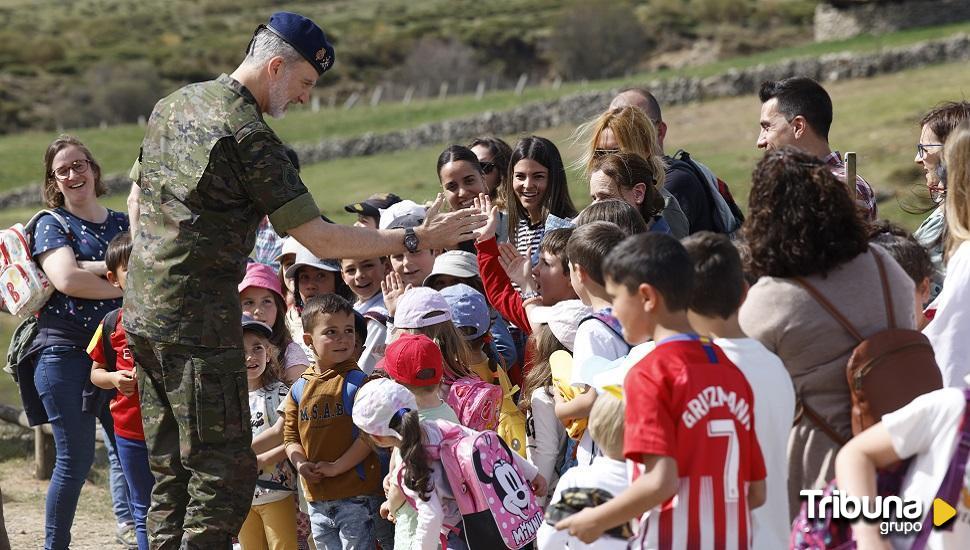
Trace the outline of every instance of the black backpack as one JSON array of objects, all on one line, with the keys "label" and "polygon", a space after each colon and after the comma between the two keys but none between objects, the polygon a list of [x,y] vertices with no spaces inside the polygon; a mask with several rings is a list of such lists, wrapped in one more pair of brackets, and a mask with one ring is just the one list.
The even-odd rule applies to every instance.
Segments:
[{"label": "black backpack", "polygon": [[[82,392],[82,412],[98,416],[115,396],[117,389],[102,389],[93,384],[89,377]],[[121,309],[119,308],[108,313],[101,322],[101,342],[107,372],[114,372],[117,367],[117,354],[111,344],[111,335],[117,328]]]},{"label": "black backpack", "polygon": [[[678,150],[671,158],[688,170],[701,182],[711,205],[711,210],[714,226],[719,233],[733,234],[740,228],[744,220],[744,215],[735,201],[727,184],[708,169],[692,159],[689,153],[683,150]],[[717,203],[713,194],[712,185],[716,186],[718,193],[727,205],[733,220],[725,219],[717,207]],[[733,224],[733,229],[727,226]]]}]

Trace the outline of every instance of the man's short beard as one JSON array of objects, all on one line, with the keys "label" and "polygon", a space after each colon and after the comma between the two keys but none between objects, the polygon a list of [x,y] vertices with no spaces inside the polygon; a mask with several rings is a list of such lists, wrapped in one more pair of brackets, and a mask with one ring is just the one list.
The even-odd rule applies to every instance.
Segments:
[{"label": "man's short beard", "polygon": [[268,104],[266,113],[273,118],[280,119],[285,116],[288,104],[286,78],[280,78],[280,79],[270,82]]}]

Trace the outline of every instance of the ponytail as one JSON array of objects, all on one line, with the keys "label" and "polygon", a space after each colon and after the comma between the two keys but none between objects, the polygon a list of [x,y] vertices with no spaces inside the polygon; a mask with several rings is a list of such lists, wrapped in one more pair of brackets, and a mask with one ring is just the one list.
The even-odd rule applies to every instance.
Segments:
[{"label": "ponytail", "polygon": [[423,433],[420,423],[418,411],[410,410],[402,415],[395,415],[389,426],[401,435],[402,441],[400,449],[402,464],[406,465],[403,478],[404,484],[412,490],[418,493],[422,500],[428,501],[433,487],[431,478],[432,472],[428,455],[423,444]]}]

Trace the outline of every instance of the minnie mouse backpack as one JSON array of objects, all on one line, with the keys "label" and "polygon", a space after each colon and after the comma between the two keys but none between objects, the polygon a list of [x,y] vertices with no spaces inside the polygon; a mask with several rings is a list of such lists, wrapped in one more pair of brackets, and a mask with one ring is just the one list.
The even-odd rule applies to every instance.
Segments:
[{"label": "minnie mouse backpack", "polygon": [[493,431],[470,433],[458,425],[445,421],[433,421],[443,434],[441,444],[428,448],[431,458],[439,458],[463,519],[464,536],[470,550],[505,548],[517,550],[531,543],[543,521],[544,512],[537,502],[529,481],[516,466],[514,454],[505,442]]}]

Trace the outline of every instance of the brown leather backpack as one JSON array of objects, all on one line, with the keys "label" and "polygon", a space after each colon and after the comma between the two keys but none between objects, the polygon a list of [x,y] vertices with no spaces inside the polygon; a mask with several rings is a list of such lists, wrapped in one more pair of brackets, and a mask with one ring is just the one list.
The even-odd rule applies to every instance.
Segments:
[{"label": "brown leather backpack", "polygon": [[852,402],[851,423],[854,436],[880,421],[883,415],[898,410],[920,395],[942,388],[942,376],[935,359],[934,351],[927,337],[917,330],[896,328],[891,294],[883,261],[878,252],[873,251],[880,277],[889,327],[866,338],[813,286],[801,277],[794,278],[834,318],[859,342],[853,350],[846,367],[846,375]]}]

